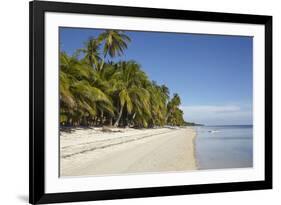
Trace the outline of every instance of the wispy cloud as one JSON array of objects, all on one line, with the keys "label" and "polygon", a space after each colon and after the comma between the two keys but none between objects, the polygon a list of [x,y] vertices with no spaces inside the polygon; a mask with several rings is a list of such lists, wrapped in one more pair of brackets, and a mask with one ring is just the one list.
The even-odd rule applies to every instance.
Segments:
[{"label": "wispy cloud", "polygon": [[241,106],[233,105],[223,105],[219,106],[207,105],[199,105],[197,106],[181,106],[181,108],[184,112],[184,117],[186,121],[207,124],[252,124],[252,112],[251,107],[243,107],[243,109],[242,110]]},{"label": "wispy cloud", "polygon": [[186,106],[181,108],[187,108],[191,111],[194,111],[199,112],[197,111],[204,112],[202,111],[207,112],[219,113],[224,112],[236,112],[240,110],[240,107],[238,106],[213,106],[204,105],[200,106]]}]

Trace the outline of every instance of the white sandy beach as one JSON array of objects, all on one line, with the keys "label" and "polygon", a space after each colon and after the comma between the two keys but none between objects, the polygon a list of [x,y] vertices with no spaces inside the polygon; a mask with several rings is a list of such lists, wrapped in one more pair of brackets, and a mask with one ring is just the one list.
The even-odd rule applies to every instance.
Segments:
[{"label": "white sandy beach", "polygon": [[172,129],[170,128],[144,129],[134,129],[130,128],[124,129],[114,129],[113,132],[102,132],[99,128],[87,129],[77,129],[71,133],[61,132],[60,141],[60,176],[75,176],[98,175],[136,173],[170,171],[179,171],[192,170],[196,169],[196,163],[194,145],[194,141],[196,134],[194,127]]}]

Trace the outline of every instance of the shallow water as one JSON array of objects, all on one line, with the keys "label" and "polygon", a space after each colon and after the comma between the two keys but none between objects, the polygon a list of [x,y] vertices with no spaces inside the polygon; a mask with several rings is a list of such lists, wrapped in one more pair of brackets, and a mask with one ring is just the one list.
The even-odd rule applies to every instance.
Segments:
[{"label": "shallow water", "polygon": [[196,150],[196,154],[197,164],[199,169],[212,169],[235,168],[244,168],[253,166],[253,130],[251,125],[241,125],[239,126],[207,126],[197,127]]}]

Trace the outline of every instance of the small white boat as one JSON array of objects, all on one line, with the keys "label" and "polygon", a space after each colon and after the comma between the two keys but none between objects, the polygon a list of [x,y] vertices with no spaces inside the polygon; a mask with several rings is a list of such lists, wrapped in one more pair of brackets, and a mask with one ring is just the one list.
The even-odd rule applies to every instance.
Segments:
[{"label": "small white boat", "polygon": [[210,130],[207,132],[214,133],[216,133],[221,131],[215,130]]}]

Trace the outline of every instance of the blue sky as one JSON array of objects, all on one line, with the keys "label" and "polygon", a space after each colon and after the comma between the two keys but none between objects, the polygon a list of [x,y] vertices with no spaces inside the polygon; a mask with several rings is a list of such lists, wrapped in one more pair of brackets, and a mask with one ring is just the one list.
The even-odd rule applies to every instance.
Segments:
[{"label": "blue sky", "polygon": [[[182,100],[181,108],[185,114],[185,120],[200,123],[211,125],[232,124],[252,124],[252,77],[253,73],[252,64],[252,37],[240,36],[207,35],[193,34],[185,34],[154,32],[127,31],[126,33],[132,40],[123,56],[112,59],[113,61],[134,59],[140,64],[151,80],[155,80],[159,84],[166,84],[169,88],[171,94],[178,93]],[[76,49],[83,47],[83,43],[91,36],[96,37],[102,30],[90,29],[60,28],[60,49],[72,55]]]}]

